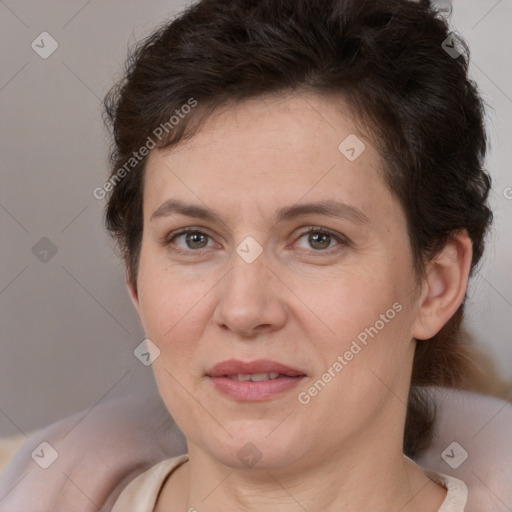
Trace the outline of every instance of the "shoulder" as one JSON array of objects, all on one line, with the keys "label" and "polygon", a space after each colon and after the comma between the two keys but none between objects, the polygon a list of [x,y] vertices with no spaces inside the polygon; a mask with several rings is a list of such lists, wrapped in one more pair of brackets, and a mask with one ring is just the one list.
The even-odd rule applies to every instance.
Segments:
[{"label": "shoulder", "polygon": [[446,497],[438,512],[464,512],[468,497],[468,490],[466,484],[462,481],[452,476],[450,476],[431,470],[423,469],[424,472],[430,479],[444,487],[447,491]]},{"label": "shoulder", "polygon": [[[133,395],[102,403],[88,411],[83,411],[57,422],[38,431],[27,440],[14,456],[0,478],[0,511],[5,512],[38,512],[42,510],[89,510],[92,502],[99,507],[111,505],[123,489],[136,477],[158,462],[185,451],[186,447],[183,436],[176,428],[159,396]],[[45,469],[39,466],[31,456],[42,444],[47,442],[58,455],[54,462]]]},{"label": "shoulder", "polygon": [[491,509],[496,512],[508,511],[512,500],[512,438],[509,434],[512,430],[512,405],[508,402],[500,399],[471,392],[441,388],[429,388],[436,401],[437,409],[436,429],[433,445],[417,462],[424,468],[428,468],[459,479],[465,482],[469,490],[467,512],[479,512],[483,510]]},{"label": "shoulder", "polygon": [[117,499],[111,511],[112,512],[123,512],[129,509],[135,509],[141,512],[151,512],[154,508],[158,496],[164,482],[167,478],[175,469],[188,460],[188,454],[183,454],[159,462],[138,476],[126,486]]}]

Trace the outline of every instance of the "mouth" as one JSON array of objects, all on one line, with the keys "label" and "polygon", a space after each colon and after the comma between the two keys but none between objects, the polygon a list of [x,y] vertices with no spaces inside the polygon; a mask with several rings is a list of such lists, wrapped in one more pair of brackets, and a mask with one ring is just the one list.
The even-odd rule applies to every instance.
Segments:
[{"label": "mouth", "polygon": [[245,374],[240,374],[226,375],[224,376],[232,380],[243,381],[248,381],[257,382],[277,379],[281,374],[274,372],[269,372],[267,373]]},{"label": "mouth", "polygon": [[245,362],[237,360],[227,360],[216,365],[206,373],[217,391],[233,399],[241,401],[257,401],[266,400],[296,387],[302,379],[306,377],[305,372],[275,361],[265,360],[258,360],[250,362]]}]

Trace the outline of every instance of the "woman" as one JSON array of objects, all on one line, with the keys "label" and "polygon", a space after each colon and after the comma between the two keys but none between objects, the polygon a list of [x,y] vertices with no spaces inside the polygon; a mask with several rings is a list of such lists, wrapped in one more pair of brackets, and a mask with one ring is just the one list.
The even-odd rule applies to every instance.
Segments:
[{"label": "woman", "polygon": [[119,243],[126,264],[128,289],[148,339],[144,358],[151,361],[161,397],[186,438],[188,453],[159,463],[132,481],[118,498],[113,510],[244,510],[463,511],[468,490],[461,480],[418,467],[409,457],[419,457],[431,443],[434,409],[423,385],[459,385],[465,378],[465,355],[460,330],[468,278],[479,261],[491,215],[486,203],[491,181],[482,166],[486,150],[482,102],[474,84],[467,78],[467,47],[453,36],[428,1],[380,0],[202,0],[148,38],[131,57],[125,78],[109,95],[105,103],[115,139],[106,216],[107,227]]}]

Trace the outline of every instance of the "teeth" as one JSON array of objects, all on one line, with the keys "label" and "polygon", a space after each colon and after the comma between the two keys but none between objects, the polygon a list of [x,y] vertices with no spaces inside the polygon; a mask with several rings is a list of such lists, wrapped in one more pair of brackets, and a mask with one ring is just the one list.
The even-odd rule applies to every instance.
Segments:
[{"label": "teeth", "polygon": [[232,380],[244,381],[248,381],[250,380],[254,382],[276,379],[280,374],[276,372],[270,372],[269,373],[247,374],[243,374],[229,375],[226,376]]},{"label": "teeth", "polygon": [[270,377],[269,373],[260,373],[258,374],[254,374],[251,376],[251,380],[254,382],[259,381],[270,380]]}]

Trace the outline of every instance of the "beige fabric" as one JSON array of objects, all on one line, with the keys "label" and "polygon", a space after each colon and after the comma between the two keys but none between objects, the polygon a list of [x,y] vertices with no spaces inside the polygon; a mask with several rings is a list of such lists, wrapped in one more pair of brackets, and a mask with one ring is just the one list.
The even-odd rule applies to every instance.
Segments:
[{"label": "beige fabric", "polygon": [[[140,475],[131,482],[123,491],[117,500],[111,512],[125,512],[130,509],[139,512],[153,512],[157,498],[164,481],[169,474],[182,464],[188,460],[188,454],[178,456],[162,461]],[[447,489],[447,497],[437,512],[463,512],[467,501],[468,491],[464,482],[453,477],[421,468],[429,478]]]},{"label": "beige fabric", "polygon": [[27,439],[27,436],[23,434],[18,435],[6,438],[0,438],[0,474],[7,466],[7,465],[13,456]]},{"label": "beige fabric", "polygon": [[463,481],[447,475],[430,470],[423,469],[424,472],[430,479],[446,488],[448,491],[446,498],[442,505],[437,512],[455,512],[464,511],[468,496],[468,490],[466,485]]},{"label": "beige fabric", "polygon": [[158,463],[137,477],[126,487],[118,498],[110,512],[125,512],[128,510],[135,510],[138,512],[153,512],[157,498],[164,481],[169,474],[183,463],[188,460],[188,454],[186,454],[164,460]]}]

